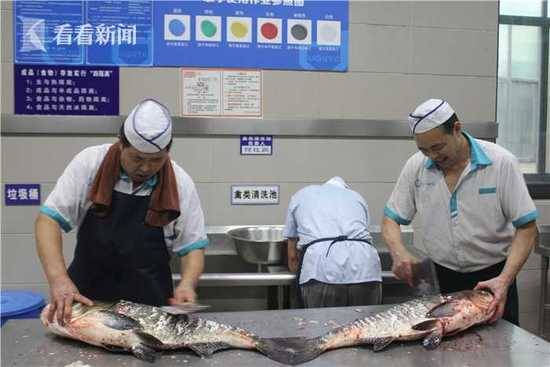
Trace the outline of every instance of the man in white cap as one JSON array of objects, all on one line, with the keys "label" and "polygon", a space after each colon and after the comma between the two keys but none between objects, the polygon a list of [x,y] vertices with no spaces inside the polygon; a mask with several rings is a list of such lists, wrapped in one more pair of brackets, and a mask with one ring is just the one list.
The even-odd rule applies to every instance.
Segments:
[{"label": "man in white cap", "polygon": [[434,261],[441,291],[445,293],[474,288],[491,290],[495,297],[492,307],[495,311],[491,323],[502,317],[512,323],[519,324],[517,287],[515,279],[533,247],[538,235],[536,224],[538,213],[528,191],[517,160],[510,152],[495,144],[474,138],[465,131],[454,110],[445,100],[431,99],[419,105],[409,117],[409,124],[419,151],[407,160],[385,209],[382,227],[382,235],[391,252],[394,272],[398,278],[405,280],[412,286],[414,265],[417,261],[404,246],[400,234],[400,225],[407,225],[416,217],[419,231],[414,234],[422,237],[414,240],[423,252]]},{"label": "man in white cap", "polygon": [[[204,249],[208,244],[204,224],[204,218],[196,188],[190,176],[168,156],[172,140],[172,121],[168,109],[155,100],[145,99],[134,108],[121,127],[117,143],[88,147],[76,155],[67,167],[40,210],[36,223],[37,250],[50,287],[51,305],[49,319],[56,317],[60,323],[70,319],[72,302],[77,301],[91,305],[93,300],[112,301],[123,299],[153,305],[162,305],[196,301],[195,287],[204,266]],[[68,270],[63,259],[61,229],[67,232],[78,226],[76,250]],[[172,276],[169,264],[171,252],[181,256],[182,279],[174,291],[172,284]]]},{"label": "man in white cap", "polygon": [[333,177],[322,185],[310,185],[298,191],[290,200],[284,232],[284,236],[288,239],[288,265],[290,270],[297,273],[296,277],[299,300],[305,308],[364,305],[381,303],[382,292],[381,285],[381,265],[377,251],[372,244],[372,238],[368,230],[369,218],[368,205],[360,194],[350,189],[341,177]]}]

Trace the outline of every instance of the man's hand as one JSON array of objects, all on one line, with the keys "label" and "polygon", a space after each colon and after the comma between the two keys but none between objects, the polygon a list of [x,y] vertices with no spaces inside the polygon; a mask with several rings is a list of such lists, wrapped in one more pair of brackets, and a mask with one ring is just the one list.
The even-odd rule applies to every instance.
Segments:
[{"label": "man's hand", "polygon": [[193,287],[185,284],[180,283],[174,291],[174,296],[168,299],[168,303],[172,305],[175,304],[192,303],[196,303],[197,295]]},{"label": "man's hand", "polygon": [[397,255],[392,257],[393,262],[392,267],[392,271],[398,279],[406,281],[410,287],[414,287],[414,282],[413,265],[419,262],[418,259],[413,256],[408,252]]},{"label": "man's hand", "polygon": [[49,322],[53,322],[54,315],[55,317],[56,315],[58,324],[63,325],[71,320],[72,305],[74,300],[89,306],[93,305],[92,301],[86,297],[80,294],[76,286],[68,276],[65,276],[53,281],[50,285],[50,300],[51,304],[48,311],[47,318]]},{"label": "man's hand", "polygon": [[291,273],[297,273],[299,265],[299,255],[298,257],[296,253],[294,256],[289,256],[288,259],[288,268]]},{"label": "man's hand", "polygon": [[505,306],[507,298],[509,283],[500,276],[485,281],[479,282],[474,289],[476,290],[481,289],[489,289],[494,296],[494,299],[488,308],[494,313],[488,323],[493,323],[502,317],[505,310]]}]

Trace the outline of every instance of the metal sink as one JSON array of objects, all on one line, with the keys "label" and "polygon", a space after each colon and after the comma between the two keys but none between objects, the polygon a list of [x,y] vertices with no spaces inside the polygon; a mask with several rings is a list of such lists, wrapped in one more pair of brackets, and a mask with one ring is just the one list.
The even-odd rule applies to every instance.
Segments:
[{"label": "metal sink", "polygon": [[256,226],[240,227],[229,230],[226,234],[233,240],[237,252],[240,257],[248,263],[266,265],[283,264],[286,259],[286,241],[283,235],[284,226],[278,225],[266,225],[262,226]]}]

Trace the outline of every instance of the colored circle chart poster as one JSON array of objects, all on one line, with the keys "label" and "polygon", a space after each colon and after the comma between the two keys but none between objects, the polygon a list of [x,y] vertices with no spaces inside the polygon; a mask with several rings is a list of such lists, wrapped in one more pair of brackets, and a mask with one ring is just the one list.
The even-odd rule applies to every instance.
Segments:
[{"label": "colored circle chart poster", "polygon": [[154,30],[154,66],[178,66],[277,69],[346,71],[348,66],[348,1],[266,0],[206,0],[202,1],[157,1],[153,2]]}]

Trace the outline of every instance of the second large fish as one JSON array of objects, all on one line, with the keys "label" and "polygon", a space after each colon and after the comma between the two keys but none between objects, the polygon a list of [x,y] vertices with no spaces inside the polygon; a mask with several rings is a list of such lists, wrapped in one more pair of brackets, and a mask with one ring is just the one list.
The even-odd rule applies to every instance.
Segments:
[{"label": "second large fish", "polygon": [[[437,347],[444,336],[453,335],[474,325],[487,322],[492,316],[493,312],[489,307],[493,299],[493,295],[487,291],[479,290],[469,290],[443,295],[439,295],[415,299],[395,306],[387,310],[355,321],[346,325],[334,329],[322,336],[306,340],[299,338],[279,340],[280,345],[286,346],[286,354],[279,361],[284,363],[297,364],[312,360],[322,353],[328,350],[344,347],[368,344],[372,344],[374,351],[380,351],[395,341],[407,341],[423,339],[424,348],[432,349]],[[278,354],[275,359],[282,356]]]}]

